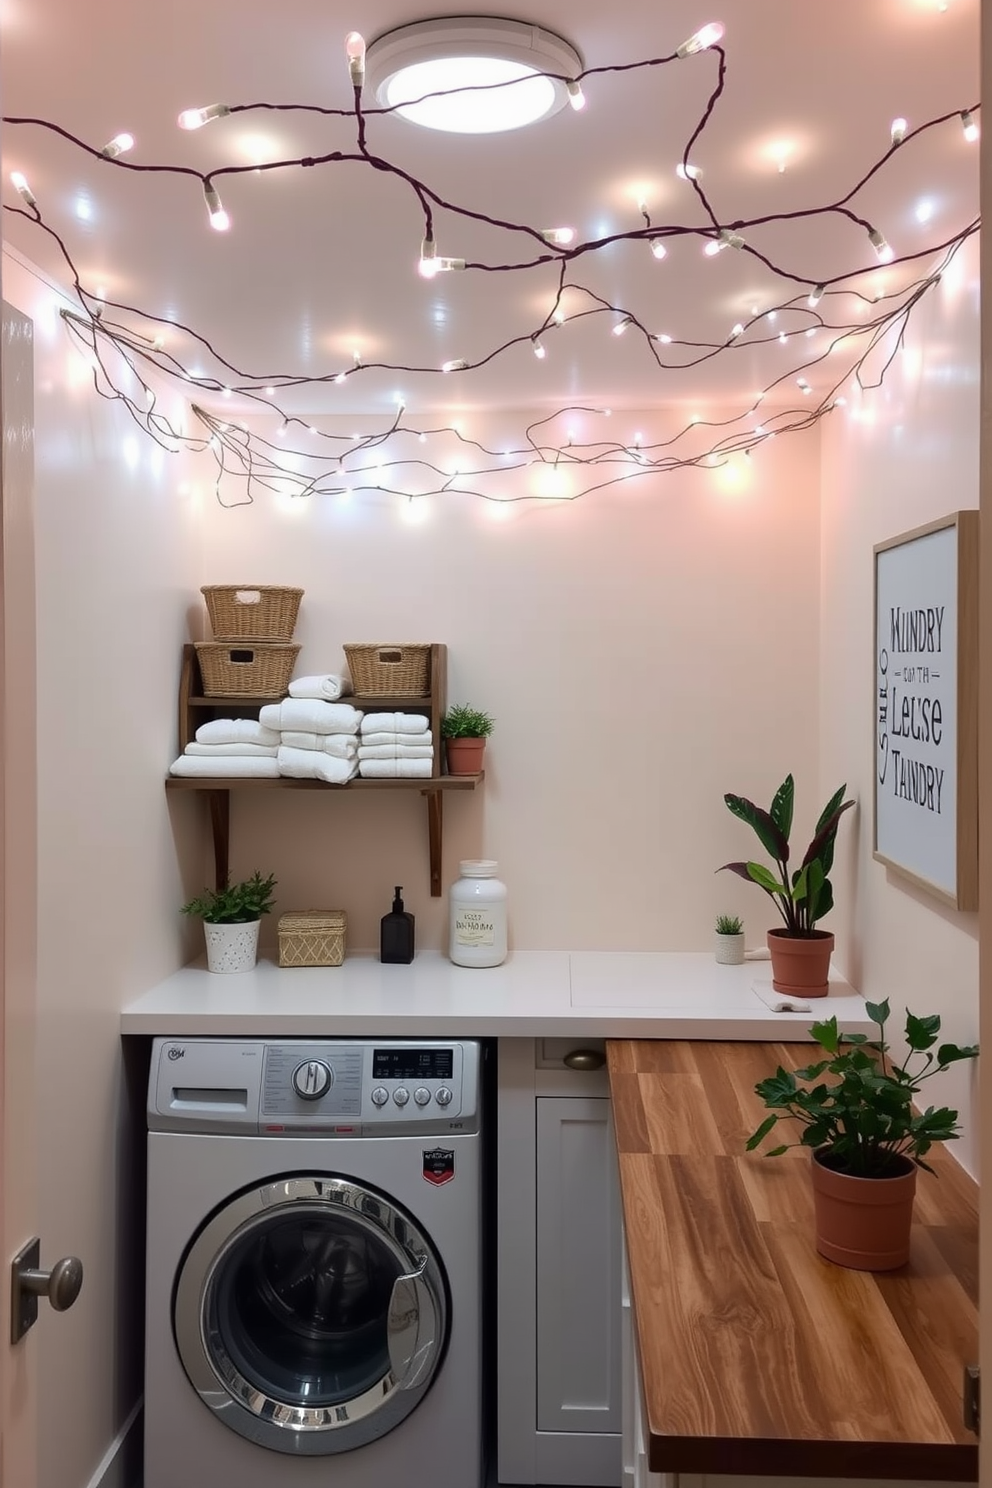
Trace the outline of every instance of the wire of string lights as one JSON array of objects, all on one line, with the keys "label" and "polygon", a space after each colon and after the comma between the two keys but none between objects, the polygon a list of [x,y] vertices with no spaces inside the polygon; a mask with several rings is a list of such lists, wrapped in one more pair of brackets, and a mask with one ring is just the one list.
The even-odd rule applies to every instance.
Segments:
[{"label": "wire of string lights", "polygon": [[[723,221],[690,161],[723,96],[728,72],[721,26],[706,26],[667,56],[588,68],[566,82],[572,107],[586,104],[588,83],[607,74],[661,68],[704,53],[716,61],[716,80],[682,151],[679,173],[693,190],[705,224],[655,223],[642,202],[639,227],[578,241],[571,229],[546,229],[495,217],[442,198],[431,186],[369,149],[369,127],[394,109],[364,107],[364,41],[352,32],[345,48],[354,98],[351,110],[290,103],[213,104],[180,114],[180,127],[193,128],[249,111],[292,110],[352,121],[356,148],[255,165],[226,165],[205,174],[186,166],[143,163],[125,158],[135,142],[126,133],[97,148],[51,120],[6,115],[5,125],[49,131],[116,170],[192,177],[202,189],[211,228],[230,229],[217,182],[248,171],[280,171],[359,164],[399,180],[415,198],[424,221],[416,268],[426,278],[453,270],[477,275],[535,274],[554,265],[558,290],[539,323],[470,360],[402,365],[357,359],[319,374],[249,371],[236,365],[199,329],[135,305],[100,297],[82,280],[66,239],[45,216],[23,173],[10,175],[22,205],[4,205],[55,243],[79,307],[61,311],[66,330],[88,362],[96,395],[121,403],[144,434],[171,453],[185,447],[213,459],[216,498],[225,506],[249,503],[264,492],[305,498],[373,490],[411,499],[452,492],[505,504],[554,497],[575,500],[620,482],[687,467],[715,467],[738,455],[747,458],[768,440],[809,428],[847,402],[843,389],[878,387],[902,346],[911,317],[980,223],[978,216],[913,254],[896,257],[878,228],[853,205],[899,150],[901,160],[930,131],[955,128],[967,144],[978,138],[977,102],[932,119],[909,131],[903,118],[894,123],[890,146],[835,200],[792,211]],[[522,345],[543,358],[547,342],[567,325],[595,317],[647,353],[661,374],[691,369],[776,340],[789,348],[786,366],[743,406],[718,421],[676,418],[672,434],[657,442],[611,440],[608,408],[565,406],[525,426],[514,446],[493,449],[451,423],[419,424],[399,401],[391,417],[361,436],[322,431],[280,403],[280,393],[359,379],[381,371],[467,377]],[[707,255],[736,250],[762,264],[782,287],[778,301],[734,325],[721,341],[674,338],[655,330],[630,307],[606,300],[579,279],[583,262],[624,242],[643,242],[661,259],[674,240],[696,238]],[[814,279],[760,251],[751,238],[760,229],[823,217],[845,219],[860,235],[869,262]],[[441,217],[480,222],[531,252],[496,263],[438,256],[435,228]],[[177,334],[210,358],[216,374],[201,375],[164,346],[164,333]],[[235,395],[267,419],[230,419],[203,405],[214,395]],[[191,424],[165,416],[155,386],[179,386],[188,402]],[[901,281],[883,292],[872,284],[880,264],[904,270]],[[536,466],[546,478],[539,489],[524,489],[514,473]],[[583,414],[584,439],[575,438],[568,421]],[[830,368],[825,385],[814,390],[809,377]]]}]

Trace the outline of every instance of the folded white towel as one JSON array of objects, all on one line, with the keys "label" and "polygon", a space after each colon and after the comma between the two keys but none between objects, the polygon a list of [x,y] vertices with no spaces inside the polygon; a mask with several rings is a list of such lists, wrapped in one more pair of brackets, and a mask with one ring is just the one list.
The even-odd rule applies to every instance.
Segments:
[{"label": "folded white towel", "polygon": [[265,705],[260,711],[260,720],[267,728],[285,731],[312,732],[322,734],[340,733],[353,735],[357,732],[363,716],[361,711],[348,704],[327,702],[315,699],[289,698],[280,703]]},{"label": "folded white towel", "polygon": [[259,744],[243,743],[202,744],[194,742],[187,745],[184,752],[185,755],[205,758],[256,757],[265,757],[276,758],[278,745],[271,746]]},{"label": "folded white towel", "polygon": [[278,733],[253,719],[217,719],[203,724],[196,730],[195,739],[199,744],[218,744],[249,743],[268,746],[278,746],[279,742]]},{"label": "folded white towel", "polygon": [[345,784],[356,772],[356,761],[338,758],[317,750],[299,749],[280,746],[277,761],[277,772],[283,776],[306,779],[315,779],[334,784]]},{"label": "folded white towel", "polygon": [[398,732],[394,730],[366,731],[363,726],[361,737],[362,745],[371,747],[401,744],[412,747],[432,745],[432,736],[429,729],[414,733]]},{"label": "folded white towel", "polygon": [[288,748],[320,751],[344,759],[354,759],[358,748],[356,736],[343,734],[319,734],[311,732],[285,731],[281,735],[281,744]]},{"label": "folded white towel", "polygon": [[367,778],[430,778],[432,773],[432,761],[428,759],[362,759],[359,766],[360,774]]},{"label": "folded white towel", "polygon": [[430,722],[426,715],[400,712],[391,713],[369,713],[365,715],[362,726],[363,733],[372,733],[380,731],[386,731],[402,733],[417,733],[429,730]]},{"label": "folded white towel", "polygon": [[288,688],[289,695],[294,698],[309,698],[335,702],[344,695],[352,690],[348,679],[338,674],[321,674],[300,677],[290,681]]},{"label": "folded white towel", "polygon": [[170,774],[176,776],[206,778],[249,778],[254,777],[277,778],[280,772],[277,758],[250,756],[230,756],[211,758],[183,754],[170,767]]},{"label": "folded white towel", "polygon": [[433,748],[429,745],[407,745],[400,743],[393,744],[371,745],[362,744],[358,750],[359,760],[378,759],[425,759],[429,760],[433,758]]},{"label": "folded white towel", "polygon": [[773,1012],[802,1012],[807,1013],[812,1011],[810,1002],[785,994],[778,993],[773,987],[771,981],[756,981],[751,984],[753,993]]}]

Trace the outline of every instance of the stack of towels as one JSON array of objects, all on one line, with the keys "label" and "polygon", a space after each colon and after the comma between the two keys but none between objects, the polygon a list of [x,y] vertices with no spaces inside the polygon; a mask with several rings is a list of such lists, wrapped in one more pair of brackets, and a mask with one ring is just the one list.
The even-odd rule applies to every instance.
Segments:
[{"label": "stack of towels", "polygon": [[366,778],[431,778],[433,766],[433,748],[429,720],[424,714],[392,713],[367,713],[362,720],[358,755],[360,775]]},{"label": "stack of towels", "polygon": [[277,743],[276,762],[279,776],[318,780],[333,784],[344,784],[355,775],[358,765],[358,731],[363,718],[361,711],[346,703],[328,701],[314,696],[292,695],[292,683],[290,696],[279,703],[263,706],[260,711],[259,725],[275,734]]},{"label": "stack of towels", "polygon": [[194,742],[187,745],[183,755],[170,766],[170,775],[189,777],[227,777],[272,778],[280,775],[278,758],[280,735],[260,722],[249,719],[219,719],[205,723],[197,729]]}]

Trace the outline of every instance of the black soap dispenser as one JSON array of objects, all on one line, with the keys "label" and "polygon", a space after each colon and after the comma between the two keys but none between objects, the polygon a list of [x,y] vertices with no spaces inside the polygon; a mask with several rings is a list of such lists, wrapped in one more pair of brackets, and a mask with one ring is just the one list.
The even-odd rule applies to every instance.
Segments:
[{"label": "black soap dispenser", "polygon": [[382,917],[380,924],[380,961],[384,963],[409,964],[414,958],[414,939],[415,917],[404,909],[402,897],[402,886],[397,886],[394,891],[394,898],[391,912]]}]

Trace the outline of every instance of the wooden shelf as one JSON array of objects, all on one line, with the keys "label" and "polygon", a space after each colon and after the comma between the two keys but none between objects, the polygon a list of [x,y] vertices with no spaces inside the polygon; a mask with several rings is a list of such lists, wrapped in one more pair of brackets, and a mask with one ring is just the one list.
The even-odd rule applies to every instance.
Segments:
[{"label": "wooden shelf", "polygon": [[[446,646],[437,643],[430,648],[430,692],[425,696],[369,697],[357,694],[340,700],[367,712],[420,711],[429,718],[434,750],[433,775],[427,778],[374,779],[355,778],[341,785],[319,781],[290,778],[210,777],[166,777],[167,791],[193,791],[205,794],[209,806],[215,861],[215,882],[218,889],[228,882],[230,837],[230,791],[303,790],[328,793],[375,790],[419,792],[427,801],[431,897],[440,897],[442,889],[443,794],[449,791],[473,791],[485,775],[453,776],[440,774],[442,751],[440,724],[446,705]],[[184,646],[180,682],[178,731],[180,752],[192,741],[200,724],[213,717],[257,717],[261,708],[280,699],[249,697],[219,697],[204,694],[195,647],[189,643]]]}]

